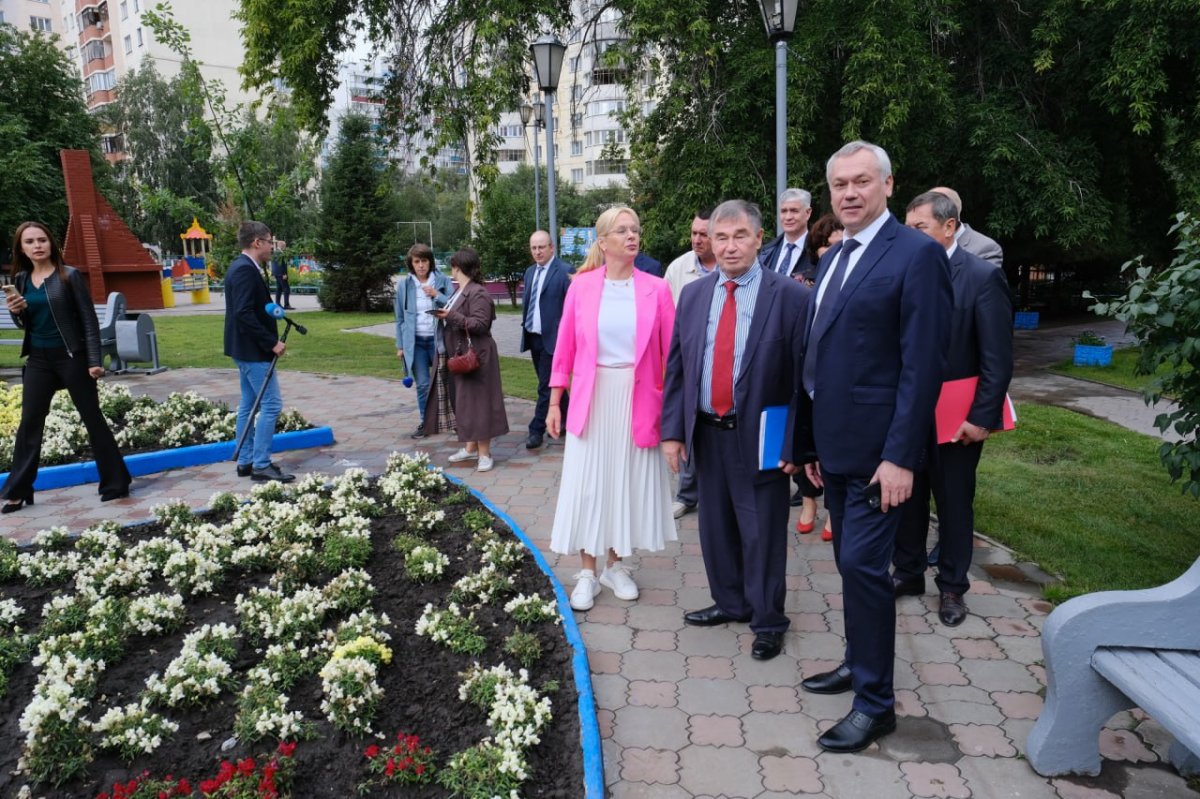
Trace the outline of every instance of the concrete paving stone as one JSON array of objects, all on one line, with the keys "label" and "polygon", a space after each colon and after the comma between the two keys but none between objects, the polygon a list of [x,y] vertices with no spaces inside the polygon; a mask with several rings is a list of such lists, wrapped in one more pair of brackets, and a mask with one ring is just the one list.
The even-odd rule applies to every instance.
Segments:
[{"label": "concrete paving stone", "polygon": [[657,708],[674,707],[677,703],[677,685],[673,682],[631,679],[628,692],[628,702],[630,706],[637,706]]},{"label": "concrete paving stone", "polygon": [[1124,792],[1123,799],[1193,799],[1200,796],[1200,792],[1194,789],[1191,784],[1172,769],[1161,767],[1155,768],[1122,766],[1128,780]]},{"label": "concrete paving stone", "polygon": [[1032,622],[1022,618],[1001,617],[987,618],[988,623],[992,628],[996,636],[1028,636],[1033,637],[1038,635],[1038,629]]},{"label": "concrete paving stone", "polygon": [[[583,616],[589,625],[593,623],[604,625],[626,625],[629,607],[623,604],[601,603],[597,597],[597,603]],[[602,590],[600,597],[605,595]],[[615,599],[609,596],[610,600]]]},{"label": "concrete paving stone", "polygon": [[1120,725],[1122,716],[1127,717],[1133,726],[1123,728],[1133,730],[1157,756],[1159,760],[1165,763],[1169,761],[1169,751],[1175,737],[1154,719],[1137,722],[1130,713],[1125,712],[1113,717],[1106,726],[1112,729],[1123,729]]},{"label": "concrete paving stone", "polygon": [[843,639],[845,638],[845,618],[843,612],[834,611],[830,611],[824,614],[824,616],[829,632]]},{"label": "concrete paving stone", "polygon": [[1146,739],[1145,730],[1139,729],[1139,725],[1144,723],[1135,718],[1131,710],[1124,710],[1115,714],[1104,726],[1110,729],[1125,729],[1137,731],[1140,736]]},{"label": "concrete paving stone", "polygon": [[688,724],[689,739],[692,744],[702,746],[742,746],[746,743],[743,735],[741,718],[733,716],[709,715],[698,714],[689,717]]},{"label": "concrete paving stone", "polygon": [[1043,663],[1044,655],[1040,637],[1008,636],[996,636],[995,642],[1004,652],[1008,659],[1025,664]]},{"label": "concrete paving stone", "polygon": [[1046,779],[1040,777],[1026,766],[1016,768],[1013,760],[1005,758],[975,757],[964,757],[956,764],[960,773],[965,779],[974,799],[1057,799],[1057,792]]},{"label": "concrete paving stone", "polygon": [[1099,742],[1100,753],[1103,758],[1112,760],[1137,763],[1142,762],[1155,762],[1159,758],[1145,744],[1135,732],[1127,730],[1118,730],[1104,729],[1100,731]]},{"label": "concrete paving stone", "polygon": [[785,576],[785,586],[788,591],[807,591],[811,590],[811,584],[807,576],[800,574],[791,574]]},{"label": "concrete paving stone", "polygon": [[825,614],[830,608],[823,594],[812,590],[805,590],[801,591],[789,591],[785,598],[785,611],[789,613],[812,613]]},{"label": "concrete paving stone", "polygon": [[610,799],[693,799],[692,794],[678,785],[648,784],[641,782],[622,782],[614,783],[609,794]]},{"label": "concrete paving stone", "polygon": [[841,594],[842,586],[840,575],[821,572],[815,570],[809,577],[812,589],[820,593],[827,594]]},{"label": "concrete paving stone", "polygon": [[676,634],[676,651],[688,655],[730,657],[737,655],[739,651],[736,634],[733,628],[739,625],[721,625],[716,627],[685,627]]},{"label": "concrete paving stone", "polygon": [[845,641],[842,636],[832,632],[806,632],[801,635],[801,644],[800,651],[791,654],[798,659],[820,661],[833,660],[835,666],[844,658],[845,650]]},{"label": "concrete paving stone", "polygon": [[698,588],[709,589],[709,584],[707,574],[703,573],[688,573],[683,575],[683,586],[689,588]]},{"label": "concrete paving stone", "polygon": [[985,639],[956,638],[950,640],[957,652],[964,658],[999,660],[1004,658],[1005,654],[994,641]]},{"label": "concrete paving stone", "polygon": [[602,739],[608,739],[612,737],[615,718],[615,714],[613,710],[602,708],[597,708],[596,712],[597,718],[597,725]]},{"label": "concrete paving stone", "polygon": [[648,588],[641,588],[638,601],[639,605],[654,606],[662,606],[671,607],[676,616],[681,617],[676,606],[677,600],[675,591],[670,589]]},{"label": "concrete paving stone", "polygon": [[686,658],[676,651],[662,651],[633,649],[622,654],[621,663],[621,674],[631,680],[667,680],[677,682],[687,677]]},{"label": "concrete paving stone", "polygon": [[635,574],[635,579],[640,587],[673,589],[682,587],[682,578],[681,573],[673,569],[641,568]]},{"label": "concrete paving stone", "polygon": [[677,631],[684,627],[683,616],[675,606],[646,605],[640,603],[627,608],[627,625],[636,630],[650,630]]},{"label": "concrete paving stone", "polygon": [[[988,624],[986,619],[974,614],[969,614],[962,624],[953,628],[942,628],[946,633],[956,639],[961,638],[992,639],[996,636],[995,630]],[[936,600],[931,611],[936,613]]]},{"label": "concrete paving stone", "polygon": [[680,759],[677,751],[647,747],[643,748],[627,748],[622,751],[620,769],[621,779],[631,782],[641,782],[653,785],[673,785],[679,782]]},{"label": "concrete paving stone", "polygon": [[1036,719],[1042,709],[1044,702],[1043,698],[1037,693],[996,691],[992,693],[992,697],[1000,711],[1009,718]]},{"label": "concrete paving stone", "polygon": [[896,631],[898,635],[913,635],[928,634],[934,631],[925,615],[914,615],[898,614],[896,621]]},{"label": "concrete paving stone", "polygon": [[1020,663],[1007,660],[984,660],[964,658],[958,665],[972,685],[988,691],[1008,690],[1036,692],[1042,687],[1027,668]]},{"label": "concrete paving stone", "polygon": [[901,769],[914,796],[919,797],[932,797],[962,799],[969,799],[971,794],[957,768],[950,764],[940,763],[906,762],[901,764]]},{"label": "concrete paving stone", "polygon": [[764,787],[771,791],[786,792],[793,795],[820,793],[824,788],[816,761],[812,758],[774,755],[767,755],[760,758],[759,765]]},{"label": "concrete paving stone", "polygon": [[828,631],[828,627],[825,617],[822,613],[808,612],[788,613],[789,625],[789,632],[803,633],[810,632],[824,632]]},{"label": "concrete paving stone", "polygon": [[792,636],[785,635],[784,650],[782,654],[768,661],[758,661],[745,651],[732,659],[736,678],[745,685],[760,685],[764,684],[781,685],[799,684],[798,669],[795,659],[791,653],[799,648]]},{"label": "concrete paving stone", "polygon": [[750,708],[746,686],[737,681],[693,678],[689,677],[678,684],[678,708],[689,715],[706,714],[731,715],[740,717],[746,714]]},{"label": "concrete paving stone", "polygon": [[634,630],[632,645],[636,649],[659,651],[673,651],[676,647],[675,633],[663,630]]},{"label": "concrete paving stone", "polygon": [[761,755],[771,754],[810,757],[815,757],[823,751],[815,743],[819,734],[816,720],[806,713],[774,714],[749,713],[742,718],[742,727],[746,747]]},{"label": "concrete paving stone", "polygon": [[983,594],[977,595],[966,594],[965,600],[971,613],[987,618],[1004,617],[1023,619],[1029,615],[1029,611],[1021,605],[1020,600],[997,593],[990,595]]},{"label": "concrete paving stone", "polygon": [[811,693],[801,690],[799,694],[799,700],[803,713],[815,721],[821,731],[827,729],[846,715],[851,710],[853,694],[848,692],[840,695],[818,694]]},{"label": "concrete paving stone", "polygon": [[844,609],[844,598],[840,592],[834,593],[824,593],[824,598],[826,603],[830,610],[841,611]]},{"label": "concrete paving stone", "polygon": [[986,692],[972,686],[954,686],[924,685],[917,689],[917,694],[924,704],[931,717],[946,724],[1001,724],[1003,715]]},{"label": "concrete paving stone", "polygon": [[1051,784],[1062,799],[1121,799],[1120,795],[1104,789],[1084,786],[1077,783],[1068,778],[1051,779]]},{"label": "concrete paving stone", "polygon": [[750,685],[749,690],[750,706],[752,710],[763,713],[784,714],[799,713],[801,710],[796,688],[790,686],[770,685]]},{"label": "concrete paving stone", "polygon": [[916,717],[898,720],[896,732],[879,739],[879,748],[884,755],[897,762],[955,763],[962,755],[954,743],[946,725],[930,717]]},{"label": "concrete paving stone", "polygon": [[714,602],[712,595],[707,585],[703,586],[689,586],[677,587],[678,605],[681,613],[702,609],[712,606]]},{"label": "concrete paving stone", "polygon": [[1028,611],[1030,615],[1044,616],[1049,614],[1055,607],[1053,603],[1043,599],[1032,599],[1027,598],[1018,600],[1018,603]]},{"label": "concrete paving stone", "polygon": [[811,558],[807,560],[808,567],[813,575],[839,575],[838,570],[835,562],[831,559],[823,559]]},{"label": "concrete paving stone", "polygon": [[622,624],[600,624],[585,622],[580,627],[585,643],[589,649],[596,648],[605,651],[623,652],[631,648],[635,632]]},{"label": "concrete paving stone", "polygon": [[697,542],[680,540],[679,547],[680,554],[695,556],[702,556],[702,550],[701,545]]},{"label": "concrete paving stone", "polygon": [[898,764],[880,755],[877,743],[860,754],[847,754],[823,753],[816,758],[826,792],[834,797],[872,797],[885,798],[909,796],[907,784]]},{"label": "concrete paving stone", "polygon": [[1022,719],[1004,718],[1000,725],[1009,739],[1017,748],[1022,755],[1024,755],[1026,743],[1029,735],[1037,719]]},{"label": "concrete paving stone", "polygon": [[705,566],[702,557],[694,555],[681,555],[675,559],[675,568],[679,571],[686,574],[690,573],[701,574],[705,574]]},{"label": "concrete paving stone", "polygon": [[592,679],[593,690],[596,697],[597,706],[606,708],[615,709],[625,706],[627,702],[628,680],[621,675],[593,674]]},{"label": "concrete paving stone", "polygon": [[621,670],[622,655],[620,653],[606,652],[589,648],[587,652],[588,663],[591,673],[596,674],[618,674]]},{"label": "concrete paving stone", "polygon": [[651,555],[640,555],[638,564],[641,570],[673,570],[678,569],[675,558],[661,554]]},{"label": "concrete paving stone", "polygon": [[731,799],[735,797],[753,798],[764,789],[759,771],[758,755],[744,748],[690,745],[679,752],[681,786],[696,793],[704,792],[713,795],[723,795]]},{"label": "concrete paving stone", "polygon": [[898,659],[912,664],[923,663],[940,663],[953,664],[959,660],[960,656],[950,639],[941,634],[929,634],[931,635],[899,636],[896,641],[896,655]]},{"label": "concrete paving stone", "polygon": [[967,756],[1008,757],[1014,757],[1018,754],[1016,748],[1000,726],[975,724],[951,724],[949,729],[962,753]]},{"label": "concrete paving stone", "polygon": [[[794,799],[798,794],[791,792],[764,791],[757,796],[756,799]],[[822,792],[810,793],[801,794],[810,799],[834,799],[828,793]]]},{"label": "concrete paving stone", "polygon": [[898,716],[915,718],[920,717],[926,717],[928,713],[915,690],[896,688],[894,693],[895,711]]},{"label": "concrete paving stone", "polygon": [[718,657],[694,655],[686,657],[686,676],[693,678],[726,679],[734,679],[735,675],[732,659],[725,657]]},{"label": "concrete paving stone", "polygon": [[615,710],[612,739],[625,748],[643,748],[647,747],[667,749],[677,751],[688,744],[687,727],[687,715],[672,707],[628,706]]}]

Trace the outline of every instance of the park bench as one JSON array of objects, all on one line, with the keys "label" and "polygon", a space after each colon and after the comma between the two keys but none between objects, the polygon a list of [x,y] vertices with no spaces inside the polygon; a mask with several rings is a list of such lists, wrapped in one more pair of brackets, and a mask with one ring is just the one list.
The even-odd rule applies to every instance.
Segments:
[{"label": "park bench", "polygon": [[1102,726],[1117,712],[1139,706],[1175,737],[1168,759],[1185,776],[1200,774],[1200,622],[1200,558],[1185,574],[1168,584],[1147,590],[1101,592],[1071,599],[1050,614],[1043,629],[1042,642],[1047,679],[1046,703],[1028,738],[1026,755],[1034,770],[1044,776],[1100,773],[1101,761],[1098,740]]},{"label": "park bench", "polygon": [[[125,319],[127,306],[125,296],[119,292],[113,292],[108,295],[106,303],[94,305],[99,324],[101,348],[102,355],[117,360],[117,322]],[[8,312],[0,308],[0,331],[19,329]],[[0,338],[0,344],[21,345],[23,338]]]}]

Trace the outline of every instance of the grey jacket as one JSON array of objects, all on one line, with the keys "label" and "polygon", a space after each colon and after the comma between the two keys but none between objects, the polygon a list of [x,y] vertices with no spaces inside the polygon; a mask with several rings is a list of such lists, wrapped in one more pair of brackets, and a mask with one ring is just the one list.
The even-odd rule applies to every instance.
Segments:
[{"label": "grey jacket", "polygon": [[[85,354],[88,367],[102,366],[102,358],[98,320],[85,279],[75,268],[64,266],[62,279],[56,270],[43,283],[54,321],[70,355]],[[27,310],[19,314],[11,314],[15,324],[25,330],[21,353],[23,357],[29,355],[31,347],[31,333],[26,324]],[[14,276],[14,283],[23,296],[29,288],[30,272],[21,271]]]},{"label": "grey jacket", "polygon": [[962,233],[957,240],[958,245],[968,252],[990,262],[1000,269],[1003,265],[1003,253],[1001,245],[989,237],[975,230],[964,222],[962,226]]},{"label": "grey jacket", "polygon": [[[417,317],[417,309],[416,286],[407,273],[400,278],[397,288],[394,305],[396,321],[396,343],[397,349],[403,350],[406,370],[412,375],[412,354],[415,348]],[[436,270],[431,272],[431,279],[437,294],[432,300],[433,306],[438,309],[445,305],[452,291],[451,280],[444,274]]]}]

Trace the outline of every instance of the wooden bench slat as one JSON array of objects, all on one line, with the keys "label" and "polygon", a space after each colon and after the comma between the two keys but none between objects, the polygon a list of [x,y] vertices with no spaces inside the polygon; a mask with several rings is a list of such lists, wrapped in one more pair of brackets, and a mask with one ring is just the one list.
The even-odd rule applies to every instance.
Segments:
[{"label": "wooden bench slat", "polygon": [[1096,650],[1091,659],[1093,668],[1160,723],[1192,752],[1200,752],[1200,652],[1181,650],[1160,650],[1118,647],[1103,647]]}]

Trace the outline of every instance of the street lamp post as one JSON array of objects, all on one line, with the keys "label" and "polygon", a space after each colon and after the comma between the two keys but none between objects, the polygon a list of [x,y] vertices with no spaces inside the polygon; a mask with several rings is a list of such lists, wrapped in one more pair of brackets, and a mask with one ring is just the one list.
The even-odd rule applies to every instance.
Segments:
[{"label": "street lamp post", "polygon": [[395,224],[399,226],[404,225],[411,225],[414,227],[413,234],[415,243],[417,236],[417,231],[418,227],[423,225],[428,227],[429,244],[431,251],[433,247],[432,225],[431,221],[423,221],[399,221]]},{"label": "street lamp post", "polygon": [[557,88],[566,46],[553,35],[545,35],[536,40],[530,47],[534,62],[535,75],[540,89],[545,95],[545,118],[547,153],[548,230],[552,241],[557,244],[558,238],[557,214],[555,193],[556,175],[554,163],[554,125],[553,116],[554,95]]},{"label": "street lamp post", "polygon": [[787,95],[787,42],[794,30],[797,12],[798,0],[758,0],[768,37],[775,49],[776,97],[776,217],[779,225],[778,197],[785,191],[787,182],[786,119]]},{"label": "street lamp post", "polygon": [[540,163],[538,137],[538,133],[543,125],[545,107],[543,102],[539,101],[532,104],[526,102],[521,105],[519,110],[523,125],[523,131],[533,121],[535,129],[533,139],[534,171],[535,206],[535,230],[541,230],[540,217]]}]

